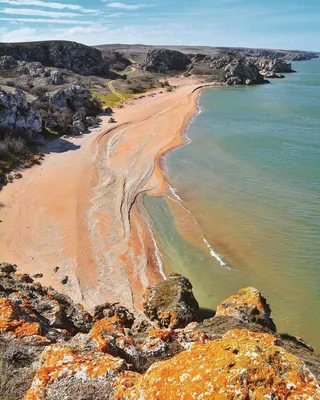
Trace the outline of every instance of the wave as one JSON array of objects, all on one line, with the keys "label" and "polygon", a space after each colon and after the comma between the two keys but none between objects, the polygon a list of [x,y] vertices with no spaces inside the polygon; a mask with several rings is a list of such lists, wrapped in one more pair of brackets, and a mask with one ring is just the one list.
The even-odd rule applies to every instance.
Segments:
[{"label": "wave", "polygon": [[191,215],[196,225],[198,226],[202,233],[202,239],[206,246],[209,250],[210,255],[218,261],[221,266],[230,270],[232,270],[232,268],[226,264],[221,256],[214,249],[210,244],[206,238],[204,234],[201,226],[192,212],[185,207],[182,203],[186,204],[187,203],[183,200],[181,198],[177,193],[176,189],[170,186],[169,190],[175,198],[170,197],[172,196],[167,195],[167,197],[173,201],[178,203],[187,213]]},{"label": "wave", "polygon": [[147,224],[149,230],[154,246],[155,251],[155,255],[158,267],[158,271],[163,278],[164,279],[166,279],[166,276],[164,272],[164,267],[162,259],[162,255],[159,248],[156,240],[154,236],[154,233],[150,224],[147,217],[144,219]]}]

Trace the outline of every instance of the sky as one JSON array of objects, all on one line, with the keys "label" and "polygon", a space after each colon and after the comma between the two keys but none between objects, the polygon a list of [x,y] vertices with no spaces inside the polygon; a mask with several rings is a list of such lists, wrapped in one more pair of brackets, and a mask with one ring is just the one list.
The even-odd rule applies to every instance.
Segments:
[{"label": "sky", "polygon": [[90,45],[113,43],[172,45],[193,45],[255,47],[282,49],[296,49],[320,51],[320,0],[139,0],[0,0],[0,42],[11,42],[45,40],[71,40]]}]

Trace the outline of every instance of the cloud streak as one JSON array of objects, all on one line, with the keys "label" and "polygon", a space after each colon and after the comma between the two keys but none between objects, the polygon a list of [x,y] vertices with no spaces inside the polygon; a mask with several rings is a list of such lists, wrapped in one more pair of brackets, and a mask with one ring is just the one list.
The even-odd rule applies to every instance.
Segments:
[{"label": "cloud streak", "polygon": [[143,4],[133,4],[131,5],[120,2],[112,2],[107,4],[107,7],[118,9],[127,10],[136,10],[144,8],[150,7],[153,5]]},{"label": "cloud streak", "polygon": [[18,6],[36,6],[54,9],[59,9],[61,10],[66,9],[83,12],[94,12],[97,10],[90,10],[86,9],[79,5],[64,3],[46,1],[38,0],[0,0],[0,3],[8,4]]},{"label": "cloud streak", "polygon": [[0,18],[0,21],[17,22],[38,23],[59,24],[66,25],[64,24],[75,25],[91,25],[92,21],[75,20],[69,19],[56,19],[36,18],[8,18],[2,17],[4,18]]},{"label": "cloud streak", "polygon": [[40,16],[52,18],[69,18],[78,17],[82,15],[78,13],[68,12],[60,12],[48,11],[31,9],[13,8],[2,8],[4,9],[0,9],[0,13],[15,15],[37,16]]}]

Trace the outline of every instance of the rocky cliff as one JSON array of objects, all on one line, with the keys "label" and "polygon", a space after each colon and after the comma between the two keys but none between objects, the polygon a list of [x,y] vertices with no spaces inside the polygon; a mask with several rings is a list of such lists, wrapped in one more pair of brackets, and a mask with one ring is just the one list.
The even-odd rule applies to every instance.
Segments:
[{"label": "rocky cliff", "polygon": [[15,93],[10,93],[0,90],[0,129],[14,131],[19,131],[21,130],[33,133],[40,132],[42,128],[42,119],[38,110],[27,101],[25,94],[22,90],[16,88]]},{"label": "rocky cliff", "polygon": [[153,72],[157,72],[164,73],[170,71],[181,71],[185,70],[187,66],[190,62],[190,58],[186,55],[178,51],[171,50],[165,49],[156,49],[148,52],[147,57],[141,65],[142,68],[148,71]]},{"label": "rocky cliff", "polygon": [[320,359],[302,339],[276,333],[276,328],[271,317],[271,309],[259,291],[253,288],[245,288],[219,305],[215,317],[201,321],[198,304],[193,295],[191,283],[185,278],[176,274],[154,287],[147,289],[144,298],[145,315],[136,315],[118,304],[107,303],[97,307],[92,315],[53,289],[44,287],[27,274],[18,274],[16,266],[2,262],[0,266],[0,397],[5,400],[22,399],[27,400],[116,399],[120,400],[137,399],[155,400],[210,399],[320,399],[320,388],[317,380],[320,376]]},{"label": "rocky cliff", "polygon": [[45,66],[62,68],[70,70],[83,75],[109,75],[109,66],[106,60],[103,58],[101,53],[98,49],[74,42],[62,41],[47,41],[45,42],[17,43],[0,43],[0,56],[10,56],[15,59],[30,62],[40,62]]}]

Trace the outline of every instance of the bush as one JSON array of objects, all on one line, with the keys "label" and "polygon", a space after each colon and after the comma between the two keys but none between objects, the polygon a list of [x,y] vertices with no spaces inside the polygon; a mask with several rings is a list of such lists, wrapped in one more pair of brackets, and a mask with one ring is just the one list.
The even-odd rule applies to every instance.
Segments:
[{"label": "bush", "polygon": [[27,145],[25,140],[20,137],[14,137],[6,136],[4,140],[0,140],[0,160],[8,161],[14,158],[14,156],[19,157],[24,157],[29,153],[29,149]]}]

